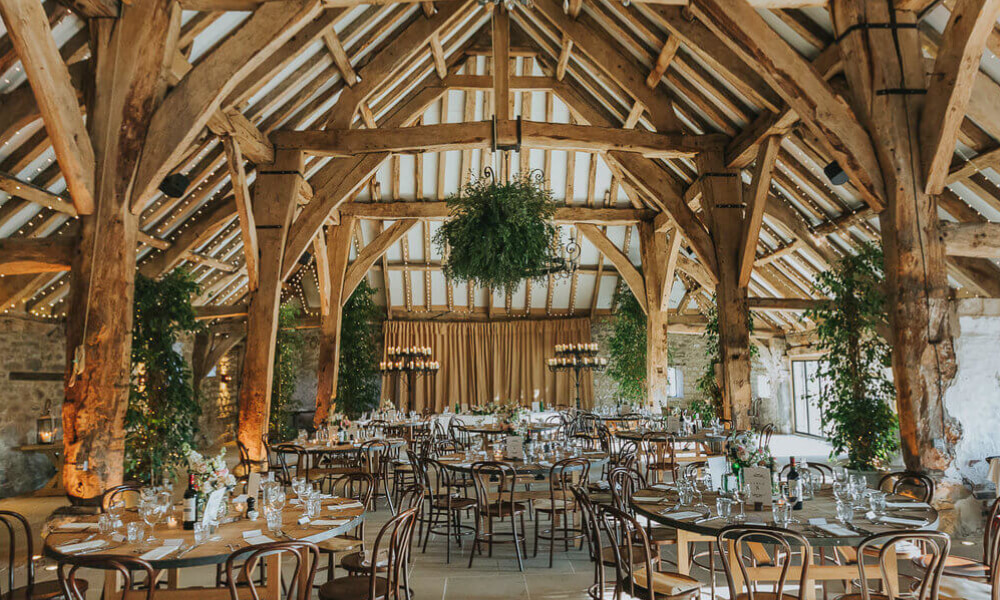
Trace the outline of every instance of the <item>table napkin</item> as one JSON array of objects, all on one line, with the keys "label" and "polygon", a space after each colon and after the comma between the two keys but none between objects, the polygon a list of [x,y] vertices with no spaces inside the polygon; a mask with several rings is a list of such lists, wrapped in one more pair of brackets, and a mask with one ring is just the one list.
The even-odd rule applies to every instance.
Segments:
[{"label": "table napkin", "polygon": [[926,521],[922,519],[912,519],[897,517],[883,516],[878,519],[880,522],[885,523],[895,524],[919,527],[927,525]]},{"label": "table napkin", "polygon": [[649,486],[653,489],[661,490],[666,491],[670,491],[674,489],[674,486],[664,483],[659,483]]},{"label": "table napkin", "polygon": [[664,499],[664,496],[633,496],[632,500],[639,502],[658,502]]},{"label": "table napkin", "polygon": [[98,523],[80,522],[67,522],[58,525],[55,529],[58,531],[83,531],[98,530]]},{"label": "table napkin", "polygon": [[702,516],[702,513],[694,511],[686,511],[664,512],[660,511],[660,515],[673,519],[678,520],[682,520]]},{"label": "table napkin", "polygon": [[64,544],[55,548],[58,552],[65,554],[71,554],[79,552],[103,547],[108,543],[104,540],[89,540],[91,541]]},{"label": "table napkin", "polygon": [[262,535],[244,538],[246,542],[252,545],[257,545],[269,543],[276,541],[268,536]]},{"label": "table napkin", "polygon": [[827,523],[824,518],[817,518],[813,519],[809,519],[809,524],[821,530],[838,537],[854,537],[858,535],[857,533],[843,526],[836,524]]},{"label": "table napkin", "polygon": [[181,546],[177,545],[163,545],[145,553],[140,556],[141,559],[151,561],[159,560],[176,551]]},{"label": "table napkin", "polygon": [[930,509],[931,507],[928,503],[922,502],[886,502],[886,507],[893,509]]},{"label": "table napkin", "polygon": [[327,519],[317,519],[319,520],[312,521],[310,525],[316,526],[335,527],[339,527],[350,522],[350,519],[339,519],[335,520]]},{"label": "table napkin", "polygon": [[324,531],[305,537],[299,539],[302,541],[306,541],[314,543],[319,543],[336,536],[338,531],[335,529],[332,529]]},{"label": "table napkin", "polygon": [[364,506],[362,502],[356,501],[344,503],[332,504],[328,506],[328,510],[339,510],[351,508],[363,508]]}]

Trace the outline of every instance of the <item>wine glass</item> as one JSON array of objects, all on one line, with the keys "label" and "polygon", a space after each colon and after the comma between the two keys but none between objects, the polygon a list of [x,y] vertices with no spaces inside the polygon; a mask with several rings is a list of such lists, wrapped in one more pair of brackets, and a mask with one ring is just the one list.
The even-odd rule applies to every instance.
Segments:
[{"label": "wine glass", "polygon": [[149,527],[149,536],[146,541],[151,542],[158,540],[154,534],[155,527],[164,514],[164,510],[161,505],[151,499],[141,503],[139,509],[140,516]]}]

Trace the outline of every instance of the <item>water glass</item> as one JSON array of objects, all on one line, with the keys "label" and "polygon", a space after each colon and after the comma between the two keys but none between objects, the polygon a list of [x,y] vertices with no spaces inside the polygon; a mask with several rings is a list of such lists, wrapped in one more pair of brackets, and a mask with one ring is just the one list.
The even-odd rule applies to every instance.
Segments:
[{"label": "water glass", "polygon": [[838,479],[833,482],[832,487],[833,495],[836,501],[841,502],[846,500],[848,495],[848,485],[842,479]]},{"label": "water glass", "polygon": [[854,509],[851,503],[847,502],[837,502],[836,509],[838,521],[845,525],[852,523],[854,516]]},{"label": "water glass", "polygon": [[791,515],[791,507],[789,503],[780,500],[772,505],[773,519],[776,526],[781,527],[786,527],[790,521]]},{"label": "water glass", "polygon": [[116,528],[116,521],[110,514],[100,514],[98,518],[98,525],[99,533],[103,536],[109,536],[115,532]]},{"label": "water glass", "polygon": [[265,508],[265,517],[267,525],[269,531],[274,532],[280,531],[282,527],[282,511],[270,508]]},{"label": "water glass", "polygon": [[870,507],[872,511],[877,517],[881,517],[885,514],[887,505],[886,504],[886,494],[879,491],[871,491],[868,497]]},{"label": "water glass", "polygon": [[318,517],[321,511],[321,497],[318,492],[314,492],[306,498],[306,515],[311,519]]},{"label": "water glass", "polygon": [[144,524],[140,522],[129,522],[126,527],[126,532],[127,542],[134,545],[142,543],[144,541],[146,528]]},{"label": "water glass", "polygon": [[686,483],[678,486],[679,506],[688,506],[693,502],[694,490],[690,485]]},{"label": "water glass", "polygon": [[201,522],[195,522],[194,525],[193,534],[195,545],[199,545],[205,542],[208,538],[208,528]]},{"label": "water glass", "polygon": [[720,497],[716,499],[716,509],[719,517],[723,519],[727,522],[730,522],[733,500],[726,498]]}]

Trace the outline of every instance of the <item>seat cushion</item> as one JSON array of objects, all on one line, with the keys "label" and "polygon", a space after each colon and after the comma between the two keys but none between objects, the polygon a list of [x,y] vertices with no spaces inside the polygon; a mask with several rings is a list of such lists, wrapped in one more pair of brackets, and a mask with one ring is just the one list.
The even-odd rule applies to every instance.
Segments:
[{"label": "seat cushion", "polygon": [[[5,600],[53,600],[64,597],[62,589],[58,581],[45,581],[43,582],[36,582],[29,593],[27,587],[16,588],[10,592],[0,595],[0,599]],[[85,595],[89,586],[87,580],[78,580],[78,586]]]},{"label": "seat cushion", "polygon": [[558,511],[575,510],[575,504],[571,501],[560,499],[541,499],[534,501],[533,505],[536,510],[547,512]]},{"label": "seat cushion", "polygon": [[375,596],[371,597],[371,579],[369,575],[364,576],[350,576],[335,579],[320,586],[319,591],[319,600],[378,600],[386,597],[388,589],[387,579],[380,577],[375,578]]},{"label": "seat cushion", "polygon": [[991,587],[988,583],[975,581],[959,577],[952,577],[946,576],[941,579],[939,594],[940,600],[991,600]]},{"label": "seat cushion", "polygon": [[[675,573],[667,573],[654,571],[652,575],[653,590],[656,594],[670,596],[675,596],[695,592],[700,589],[700,583],[698,580],[688,576]],[[638,586],[647,589],[648,580],[645,567],[634,570],[632,580]]]},{"label": "seat cushion", "polygon": [[363,541],[353,536],[343,535],[327,539],[317,544],[321,552],[330,552],[337,553],[355,550],[363,545]]}]

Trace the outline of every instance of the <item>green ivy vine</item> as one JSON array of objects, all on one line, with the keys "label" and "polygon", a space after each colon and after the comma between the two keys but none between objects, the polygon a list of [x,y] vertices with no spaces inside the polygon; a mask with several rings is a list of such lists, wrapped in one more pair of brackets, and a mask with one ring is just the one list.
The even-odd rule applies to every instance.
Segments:
[{"label": "green ivy vine", "polygon": [[641,306],[627,285],[620,284],[615,292],[614,330],[609,342],[609,361],[608,374],[617,384],[616,395],[620,401],[631,404],[644,402],[646,395],[647,320]]},{"label": "green ivy vine", "polygon": [[[721,361],[721,357],[719,337],[719,322],[716,300],[714,295],[712,301],[703,313],[706,318],[705,330],[702,336],[705,343],[705,354],[708,361],[702,374],[697,381],[695,387],[701,392],[702,397],[692,402],[691,410],[698,413],[706,421],[723,414],[722,393],[716,374],[717,368]],[[755,344],[750,343],[749,350],[751,362],[759,355],[759,350]],[[754,331],[754,320],[748,309],[748,328],[751,335]]]},{"label": "green ivy vine", "polygon": [[294,438],[297,433],[292,420],[294,406],[292,400],[300,369],[305,341],[301,332],[296,326],[300,313],[298,305],[286,301],[279,309],[271,403],[269,419],[269,433],[273,442],[287,441]]},{"label": "green ivy vine", "polygon": [[380,386],[377,366],[379,359],[379,337],[382,312],[374,300],[375,289],[363,278],[344,306],[342,315],[338,382],[336,399],[337,410],[345,413],[353,419],[378,406]]},{"label": "green ivy vine", "polygon": [[137,273],[135,282],[130,393],[125,419],[125,472],[128,477],[147,483],[165,474],[173,475],[175,469],[183,460],[182,447],[193,444],[201,409],[192,385],[190,366],[180,350],[179,340],[182,335],[194,333],[201,329],[190,299],[199,292],[199,286],[190,274],[182,270],[176,270],[157,281]]},{"label": "green ivy vine", "polygon": [[434,241],[444,257],[444,273],[449,279],[460,282],[470,281],[483,288],[513,292],[524,279],[538,278],[546,274],[545,269],[553,262],[553,244],[559,230],[552,221],[556,206],[551,192],[529,173],[523,173],[504,183],[499,183],[488,175],[471,180],[459,193],[446,199],[451,217],[435,234]]},{"label": "green ivy vine", "polygon": [[886,370],[891,364],[891,347],[878,333],[878,329],[886,324],[885,294],[883,290],[885,279],[882,249],[869,242],[863,246],[857,254],[845,256],[835,268],[817,275],[816,290],[828,299],[815,308],[806,312],[806,316],[817,322],[818,347],[826,352],[819,375],[828,383],[822,389],[820,401],[825,427],[835,454],[847,452],[847,468],[859,470],[875,470],[888,464],[899,446],[897,417],[892,408],[895,397],[894,383],[886,376]]}]

